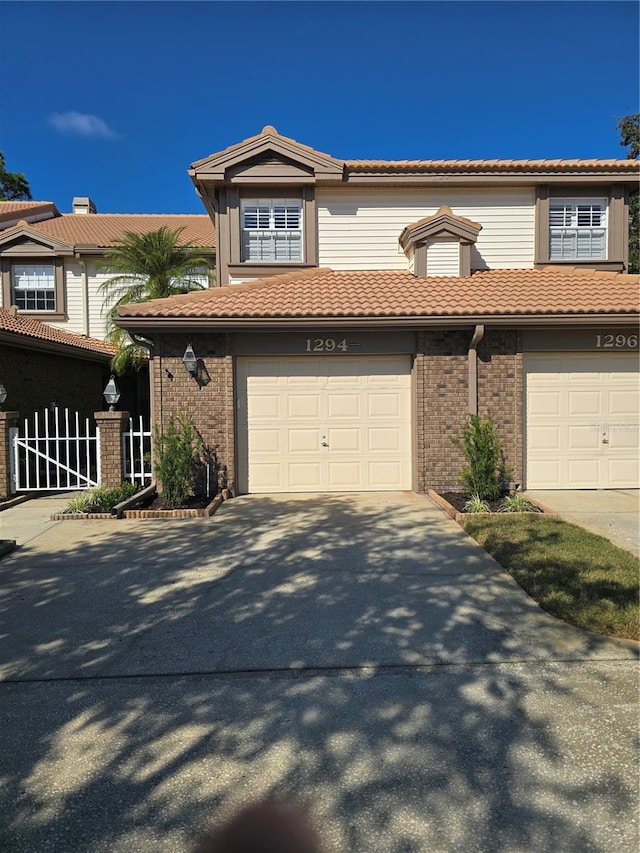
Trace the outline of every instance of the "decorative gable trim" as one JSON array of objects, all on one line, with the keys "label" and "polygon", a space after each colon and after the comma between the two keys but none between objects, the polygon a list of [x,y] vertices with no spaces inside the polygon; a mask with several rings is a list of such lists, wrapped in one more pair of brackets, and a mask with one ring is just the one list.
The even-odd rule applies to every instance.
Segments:
[{"label": "decorative gable trim", "polygon": [[248,182],[260,182],[261,178],[270,181],[276,180],[278,170],[294,170],[289,177],[299,183],[323,180],[342,181],[344,164],[327,155],[310,148],[281,135],[271,126],[266,126],[259,135],[248,139],[240,143],[192,164],[189,174],[196,185],[201,181],[209,183],[235,183],[243,179]]},{"label": "decorative gable trim", "polygon": [[461,241],[475,243],[482,225],[466,218],[455,215],[449,206],[444,205],[433,215],[422,219],[405,227],[399,238],[399,242],[405,252],[409,245],[414,245],[436,238],[456,238]]},{"label": "decorative gable trim", "polygon": [[73,255],[73,246],[43,233],[24,222],[17,225],[0,234],[0,250],[5,257],[12,256],[23,257],[28,256],[32,257],[45,255],[68,256]]}]

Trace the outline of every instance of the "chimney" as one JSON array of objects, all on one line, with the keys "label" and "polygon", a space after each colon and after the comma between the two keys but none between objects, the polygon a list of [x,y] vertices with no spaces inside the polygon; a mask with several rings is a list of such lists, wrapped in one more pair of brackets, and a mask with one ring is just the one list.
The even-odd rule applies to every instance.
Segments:
[{"label": "chimney", "polygon": [[88,197],[74,197],[72,203],[72,212],[75,214],[95,214],[97,211],[94,202]]}]

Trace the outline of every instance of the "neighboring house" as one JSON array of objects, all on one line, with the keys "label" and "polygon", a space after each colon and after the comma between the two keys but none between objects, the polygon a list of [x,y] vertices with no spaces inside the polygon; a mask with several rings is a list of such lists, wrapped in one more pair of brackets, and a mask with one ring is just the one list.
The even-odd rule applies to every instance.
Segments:
[{"label": "neighboring house", "polygon": [[[311,149],[266,127],[260,134],[193,164],[189,173],[216,227],[218,278],[222,287],[120,309],[120,326],[153,339],[152,414],[158,425],[179,411],[189,413],[237,492],[338,491],[452,488],[463,461],[450,439],[460,435],[470,413],[493,414],[515,482],[530,488],[609,488],[638,486],[638,277],[627,274],[628,192],[637,190],[638,164],[630,160],[344,161]],[[199,361],[191,376],[181,362],[189,343]]]},{"label": "neighboring house", "polygon": [[20,315],[13,309],[0,308],[0,381],[6,389],[7,397],[3,408],[10,411],[18,411],[22,418],[30,418],[33,413],[51,409],[57,405],[80,413],[81,417],[92,417],[94,412],[103,410],[105,406],[102,392],[110,374],[109,363],[115,351],[109,344],[54,328],[33,318]]},{"label": "neighboring house", "polygon": [[[33,201],[17,202],[0,201],[0,306],[9,307],[15,304],[19,313],[71,332],[96,338],[105,338],[104,294],[98,288],[110,276],[101,268],[106,250],[115,245],[126,231],[143,233],[165,227],[173,230],[184,227],[183,240],[198,247],[211,262],[212,270],[215,262],[215,233],[210,217],[203,215],[99,214],[90,198],[78,197],[73,199],[73,214],[60,214],[54,203]],[[208,283],[206,273],[202,283]]]}]

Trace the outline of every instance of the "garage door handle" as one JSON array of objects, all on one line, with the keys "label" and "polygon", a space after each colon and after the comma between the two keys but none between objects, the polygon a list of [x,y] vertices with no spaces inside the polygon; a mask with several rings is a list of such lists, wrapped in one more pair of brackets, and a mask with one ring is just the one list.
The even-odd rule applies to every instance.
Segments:
[{"label": "garage door handle", "polygon": [[602,439],[602,443],[606,444],[610,443],[609,442],[608,438],[604,437]]},{"label": "garage door handle", "polygon": [[321,446],[325,447],[329,447],[329,444],[325,437],[324,436],[321,442]]}]

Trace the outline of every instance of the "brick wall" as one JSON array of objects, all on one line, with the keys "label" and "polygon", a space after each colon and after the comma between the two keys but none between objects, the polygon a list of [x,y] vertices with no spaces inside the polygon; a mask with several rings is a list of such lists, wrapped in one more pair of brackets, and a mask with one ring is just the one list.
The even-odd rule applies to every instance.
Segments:
[{"label": "brick wall", "polygon": [[[462,455],[451,442],[451,437],[459,437],[468,421],[468,349],[472,334],[470,330],[419,333],[415,370],[416,404],[416,490],[423,493],[428,488],[444,491],[458,488],[458,476],[464,461]],[[498,434],[503,444],[507,465],[513,469],[513,478],[522,483],[523,417],[522,386],[522,355],[518,333],[511,330],[488,330],[478,348],[478,411],[483,416],[490,412],[498,428]]]},{"label": "brick wall", "polygon": [[94,411],[104,408],[103,389],[109,374],[108,362],[100,363],[37,350],[0,344],[0,379],[8,392],[4,406],[6,410],[18,411],[23,418],[42,410],[54,401],[61,407],[79,411],[83,417],[91,417]]},{"label": "brick wall", "polygon": [[[164,427],[172,415],[184,414],[191,418],[204,444],[206,457],[213,463],[215,456],[219,488],[228,487],[233,491],[235,486],[233,359],[230,353],[230,335],[207,333],[188,334],[167,333],[156,338],[151,368],[153,422]],[[188,343],[192,344],[195,354],[199,358],[200,382],[188,374],[181,360]]]}]

